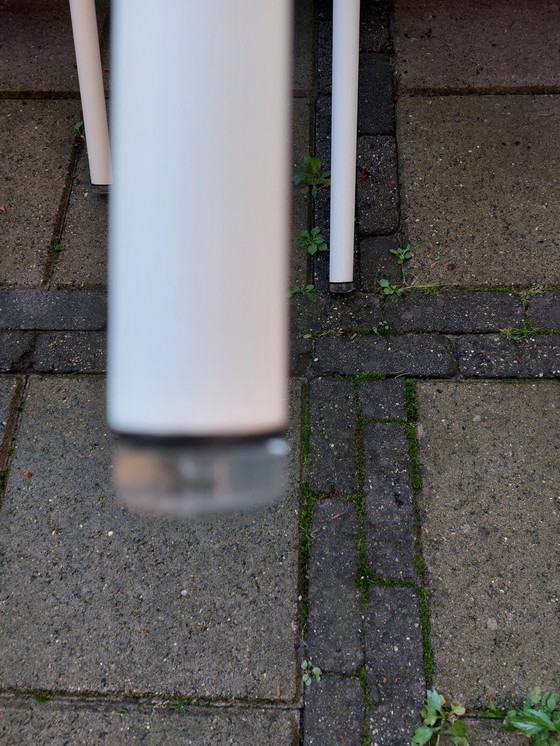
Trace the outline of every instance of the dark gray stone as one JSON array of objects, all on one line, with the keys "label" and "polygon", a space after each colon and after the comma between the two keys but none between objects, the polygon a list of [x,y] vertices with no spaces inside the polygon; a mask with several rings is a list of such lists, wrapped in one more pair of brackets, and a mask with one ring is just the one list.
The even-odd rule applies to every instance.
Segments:
[{"label": "dark gray stone", "polygon": [[306,339],[301,337],[297,337],[292,335],[290,341],[290,375],[295,376],[302,376],[306,374],[310,364],[313,344],[311,339]]},{"label": "dark gray stone", "polygon": [[[304,187],[292,188],[291,230],[290,287],[306,285],[309,281],[309,257],[306,251],[298,246],[302,231],[309,229],[310,191]],[[308,99],[295,98],[292,104],[292,155],[294,168],[302,166],[304,157],[311,153],[313,107]]]},{"label": "dark gray stone", "polygon": [[360,632],[362,624],[361,593],[356,584],[360,526],[354,505],[348,501],[328,499],[323,499],[315,506],[312,527],[312,541],[309,566],[309,608],[306,643],[309,657],[315,665],[326,671],[338,673],[353,674],[363,663],[363,649]]},{"label": "dark gray stone", "polygon": [[324,337],[317,339],[312,368],[316,373],[338,373],[342,374],[373,373],[377,372],[392,375],[410,375],[423,377],[452,375],[454,371],[454,351],[452,343],[441,335],[427,334],[423,335],[393,336],[363,335],[352,339],[344,337]]},{"label": "dark gray stone", "polygon": [[395,116],[393,98],[393,71],[387,55],[365,53],[360,55],[358,110],[358,133],[365,135],[393,135],[395,128]]},{"label": "dark gray stone", "polygon": [[359,381],[359,390],[362,416],[369,419],[394,419],[406,417],[405,398],[405,382],[398,380],[391,379],[382,381]]},{"label": "dark gray stone", "polygon": [[409,444],[405,427],[397,424],[377,423],[366,425],[364,434],[366,507],[367,513],[367,550],[370,567],[378,577],[416,580],[417,576],[415,565],[416,553],[413,496],[410,484]]},{"label": "dark gray stone", "polygon": [[494,335],[481,337],[468,335],[457,340],[459,373],[465,377],[491,377],[495,378],[506,377],[556,377],[560,375],[560,335],[531,335],[516,341]]},{"label": "dark gray stone", "polygon": [[344,493],[354,493],[358,488],[356,473],[355,455],[356,411],[354,389],[351,382],[334,378],[320,378],[310,381],[310,441],[311,459],[308,469],[308,481],[311,489],[326,492],[332,489]]},{"label": "dark gray stone", "polygon": [[534,296],[530,301],[528,310],[530,318],[534,326],[538,328],[550,330],[560,330],[560,292],[547,292],[543,294]]},{"label": "dark gray stone", "polygon": [[322,291],[329,291],[329,257],[327,253],[323,252],[316,254],[313,258],[312,266],[313,268],[313,283],[316,289]]},{"label": "dark gray stone", "polygon": [[398,187],[396,145],[395,138],[387,136],[364,136],[357,139],[357,178],[356,211],[359,234],[378,234],[385,235],[393,233],[398,229],[399,221]]},{"label": "dark gray stone", "polygon": [[340,295],[327,293],[318,295],[312,300],[306,298],[301,295],[294,296],[291,301],[291,324],[293,329],[301,331],[306,330],[320,331],[325,330],[341,330],[345,331],[366,330],[376,327],[382,318],[379,298],[371,295],[359,295],[355,293]]},{"label": "dark gray stone", "polygon": [[372,292],[379,291],[378,281],[383,278],[387,279],[393,284],[401,285],[402,279],[401,271],[391,250],[400,248],[400,242],[397,238],[384,236],[364,238],[359,241],[359,288],[364,292]]},{"label": "dark gray stone", "polygon": [[0,519],[2,591],[2,623],[0,627],[0,687],[4,690],[44,690],[130,694],[222,700],[245,699],[292,703],[300,688],[294,644],[297,624],[297,524],[300,382],[293,383],[292,457],[285,495],[277,504],[233,514],[184,519],[169,519],[133,514],[117,504],[111,483],[112,441],[105,418],[104,380],[97,376],[32,376],[29,381]]},{"label": "dark gray stone", "polygon": [[46,373],[61,373],[66,372],[101,373],[106,371],[106,332],[70,332],[64,333],[54,332],[38,334],[36,343],[32,358],[32,367],[35,372]]},{"label": "dark gray stone", "polygon": [[13,331],[15,332],[0,332],[0,372],[16,372],[27,369],[28,364],[28,358],[33,348],[34,342],[34,334],[26,332]]},{"label": "dark gray stone", "polygon": [[331,120],[332,108],[330,96],[318,96],[316,100],[315,109],[315,155],[321,159],[327,171],[330,162],[331,154]]},{"label": "dark gray stone", "polygon": [[210,744],[217,746],[247,744],[274,744],[280,746],[289,746],[299,741],[298,713],[284,710],[199,707],[172,708],[173,702],[162,700],[146,705],[105,704],[98,702],[49,701],[40,703],[23,698],[16,701],[5,701],[0,704],[0,741],[4,744],[17,744],[21,746],[53,746],[57,744],[71,746],[102,743],[108,746],[121,746],[125,744],[142,744],[147,746],[198,746]]},{"label": "dark gray stone", "polygon": [[524,325],[524,314],[521,300],[518,295],[500,292],[483,292],[444,293],[440,294],[409,293],[397,303],[387,303],[385,307],[386,318],[391,328],[406,331],[438,331],[450,333],[480,332],[495,331]]},{"label": "dark gray stone", "polygon": [[51,291],[14,289],[0,291],[0,328],[5,329],[70,330],[104,329],[106,322],[106,293],[93,291]]},{"label": "dark gray stone", "polygon": [[313,681],[312,685],[306,689],[305,696],[304,723],[304,746],[361,746],[363,734],[364,708],[364,698],[360,682],[354,678],[345,678],[329,676],[323,676],[320,682]]},{"label": "dark gray stone", "polygon": [[[526,737],[518,733],[507,732],[501,729],[501,720],[496,720],[465,718],[464,721],[467,729],[469,741],[474,746],[527,746],[528,742]],[[443,736],[440,740],[441,746],[454,746],[450,736]]]},{"label": "dark gray stone", "polygon": [[379,746],[409,746],[414,729],[420,724],[419,714],[423,705],[425,689],[421,622],[417,595],[412,589],[401,587],[373,587],[370,592],[370,598],[366,632],[366,675],[372,698],[380,704],[368,714],[371,741]]},{"label": "dark gray stone", "polygon": [[293,77],[292,83],[294,91],[299,93],[309,91],[313,85],[314,69],[314,29],[315,25],[314,10],[314,0],[299,0],[294,5],[294,54]]},{"label": "dark gray stone", "polygon": [[18,380],[12,376],[0,378],[0,454],[3,454],[5,446],[4,438],[7,430],[11,419],[13,407],[14,397],[18,388]]}]

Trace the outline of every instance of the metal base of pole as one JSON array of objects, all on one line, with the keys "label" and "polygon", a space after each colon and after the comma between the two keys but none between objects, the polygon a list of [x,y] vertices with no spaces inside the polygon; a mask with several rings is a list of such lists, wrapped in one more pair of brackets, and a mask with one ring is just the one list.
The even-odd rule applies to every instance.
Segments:
[{"label": "metal base of pole", "polygon": [[354,290],[354,286],[353,282],[344,282],[340,283],[329,283],[329,288],[330,292],[340,294],[346,294],[351,292]]},{"label": "metal base of pole", "polygon": [[119,498],[125,506],[135,511],[159,515],[190,516],[220,511],[237,510],[270,503],[282,495],[288,446],[279,434],[231,437],[173,437],[119,436],[117,448],[114,475]]}]

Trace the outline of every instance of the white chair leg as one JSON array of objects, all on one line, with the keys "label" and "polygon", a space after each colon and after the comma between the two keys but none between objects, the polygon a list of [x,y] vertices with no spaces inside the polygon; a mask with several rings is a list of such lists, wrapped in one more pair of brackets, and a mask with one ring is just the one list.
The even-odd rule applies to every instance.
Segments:
[{"label": "white chair leg", "polygon": [[84,122],[91,181],[93,185],[108,185],[112,183],[112,170],[106,105],[104,91],[95,4],[95,0],[70,0],[70,7]]},{"label": "white chair leg", "polygon": [[356,172],[357,114],[359,56],[359,36],[360,0],[333,0],[333,29],[331,171],[330,250],[329,285],[332,292],[350,292],[353,288],[353,272]]}]

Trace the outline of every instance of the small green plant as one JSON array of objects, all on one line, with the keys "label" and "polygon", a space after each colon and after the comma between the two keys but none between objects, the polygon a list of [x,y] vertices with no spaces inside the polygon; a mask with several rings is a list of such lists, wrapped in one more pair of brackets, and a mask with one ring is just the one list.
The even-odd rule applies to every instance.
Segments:
[{"label": "small green plant", "polygon": [[168,708],[183,711],[190,703],[190,699],[173,699],[168,702],[167,705]]},{"label": "small green plant", "polygon": [[545,293],[546,287],[544,284],[536,284],[529,289],[521,292],[520,293],[521,299],[525,304],[532,296]]},{"label": "small green plant", "polygon": [[321,679],[322,670],[318,667],[313,665],[310,660],[302,660],[301,667],[303,671],[302,678],[303,681],[306,686],[310,686],[314,677],[318,683]]},{"label": "small green plant", "polygon": [[318,187],[326,187],[330,186],[330,171],[323,172],[321,159],[316,157],[304,156],[303,166],[294,170],[292,180],[295,185],[305,185],[311,187],[312,196],[316,198],[318,191]]},{"label": "small green plant", "polygon": [[376,327],[372,328],[371,332],[377,335],[381,336],[389,333],[390,329],[389,330],[389,325],[387,321],[380,321]]},{"label": "small green plant", "polygon": [[469,746],[465,723],[460,719],[465,713],[465,708],[461,705],[448,706],[444,697],[435,690],[427,690],[425,709],[420,713],[425,724],[416,729],[411,742],[411,746],[423,746],[436,736],[436,746],[440,741],[441,735],[448,735],[455,746]]},{"label": "small green plant", "polygon": [[64,251],[65,249],[59,239],[53,244],[53,249],[57,255]]},{"label": "small green plant", "polygon": [[418,247],[411,244],[408,244],[405,248],[393,249],[389,252],[397,257],[397,261],[399,265],[403,265],[407,261],[411,260],[414,256],[415,252]]},{"label": "small green plant", "polygon": [[78,135],[80,138],[84,139],[85,136],[84,123],[83,121],[78,121],[80,122],[76,122],[73,126],[73,129],[74,133]]},{"label": "small green plant", "polygon": [[385,278],[379,279],[379,285],[382,290],[383,294],[391,298],[391,300],[395,301],[402,296],[406,289],[405,287],[391,284],[389,280]]},{"label": "small green plant", "polygon": [[521,340],[535,333],[537,331],[532,327],[527,325],[522,328],[512,328],[500,330],[500,334],[509,340],[516,342]]},{"label": "small green plant", "polygon": [[321,233],[321,228],[315,227],[310,230],[312,231],[305,230],[300,233],[300,238],[298,242],[298,246],[303,249],[306,249],[308,254],[313,255],[317,253],[317,251],[325,251],[329,249]]},{"label": "small green plant", "polygon": [[301,294],[309,300],[317,300],[318,292],[312,283],[304,286],[295,286],[290,289],[288,294],[290,298],[296,295]]},{"label": "small green plant", "polygon": [[560,711],[557,707],[558,701],[557,695],[546,692],[542,693],[540,687],[535,687],[529,690],[527,699],[521,708],[509,710],[501,726],[508,731],[515,731],[531,738],[534,746],[560,746]]}]

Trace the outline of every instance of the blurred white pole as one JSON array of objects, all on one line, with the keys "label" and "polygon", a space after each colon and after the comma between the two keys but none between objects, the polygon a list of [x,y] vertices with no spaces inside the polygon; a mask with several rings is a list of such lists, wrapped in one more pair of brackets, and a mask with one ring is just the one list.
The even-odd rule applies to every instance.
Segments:
[{"label": "blurred white pole", "polygon": [[333,5],[332,111],[331,157],[330,257],[329,278],[330,290],[334,292],[350,292],[353,288],[353,273],[356,173],[357,113],[359,56],[359,38],[360,0],[334,0]]},{"label": "blurred white pole", "polygon": [[94,185],[108,185],[112,183],[112,170],[106,105],[103,82],[102,71],[95,4],[95,0],[70,0],[70,8],[83,114],[91,181]]},{"label": "blurred white pole", "polygon": [[123,442],[116,470],[123,500],[133,507],[161,512],[182,513],[265,501],[277,494],[286,445],[277,437],[287,424],[287,288],[289,236],[291,1],[287,0],[119,0],[114,3],[112,68],[113,78],[112,138],[115,163],[115,181],[111,203],[110,238],[109,421]]}]

